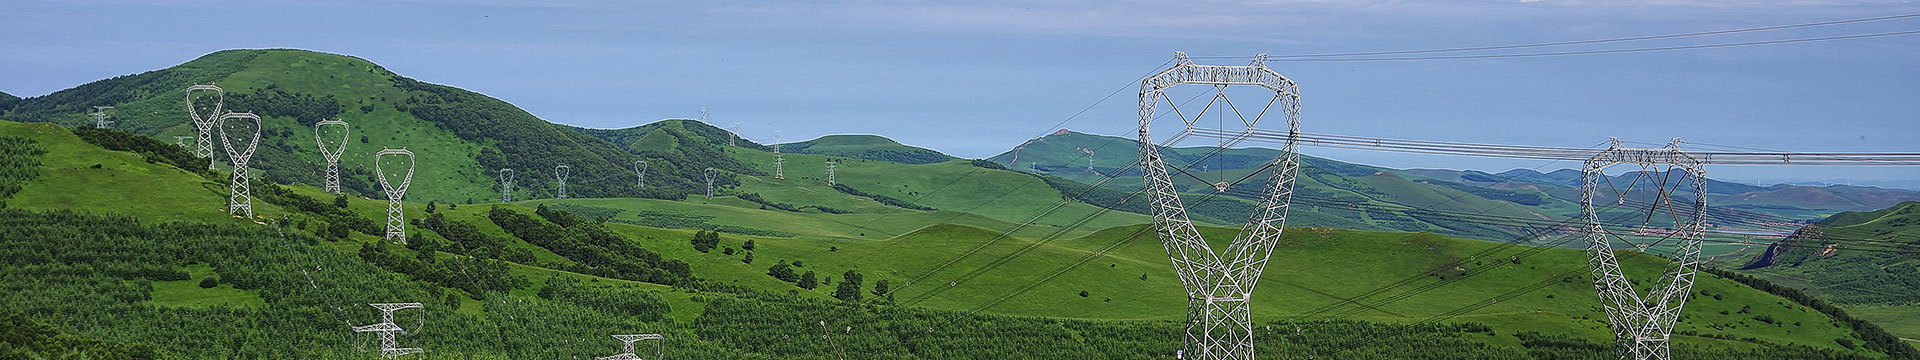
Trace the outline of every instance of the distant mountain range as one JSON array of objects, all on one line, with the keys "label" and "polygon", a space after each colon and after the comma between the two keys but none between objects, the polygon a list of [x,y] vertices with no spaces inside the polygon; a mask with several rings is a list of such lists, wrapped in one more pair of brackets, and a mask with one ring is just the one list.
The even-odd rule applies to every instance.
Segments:
[{"label": "distant mountain range", "polygon": [[[1393,169],[1349,163],[1303,155],[1303,178],[1296,199],[1353,201],[1395,204],[1446,212],[1526,217],[1556,220],[1578,215],[1581,172],[1565,168],[1544,173],[1523,169],[1494,173],[1471,170],[1425,169]],[[1920,191],[1849,186],[1774,185],[1765,187],[1707,179],[1705,185],[1710,208],[1709,221],[1783,223],[1810,222],[1841,211],[1871,211],[1907,201],[1920,200]],[[1138,142],[1130,138],[1095,135],[1063,130],[1027,141],[988,160],[1019,171],[1048,175],[1123,191],[1137,190],[1141,185],[1137,168]],[[1191,176],[1176,175],[1176,183],[1197,194],[1212,192],[1209,182],[1260,181],[1267,175],[1249,176],[1252,171],[1265,168],[1280,152],[1266,148],[1233,148],[1201,160],[1214,150],[1210,147],[1185,147],[1166,150],[1169,165],[1187,169]],[[1457,236],[1486,237],[1437,217],[1422,218],[1409,214],[1401,218],[1375,219],[1373,215],[1344,214],[1338,218],[1368,220],[1363,224],[1341,221],[1325,225],[1309,219],[1289,224],[1344,227],[1377,230],[1430,231]],[[1647,177],[1630,186],[1641,173],[1629,172],[1608,179],[1632,201],[1650,202],[1660,194],[1649,190]],[[1595,199],[1606,202],[1615,201],[1616,195],[1606,192]],[[1692,195],[1674,194],[1683,201]],[[1646,173],[1652,179],[1659,173]]]}]

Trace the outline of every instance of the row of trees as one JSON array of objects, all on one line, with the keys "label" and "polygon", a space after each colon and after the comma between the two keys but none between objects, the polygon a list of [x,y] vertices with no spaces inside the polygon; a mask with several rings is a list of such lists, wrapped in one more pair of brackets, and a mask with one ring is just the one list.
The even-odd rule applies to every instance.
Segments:
[{"label": "row of trees", "polygon": [[548,221],[542,221],[518,212],[495,206],[488,211],[489,219],[509,233],[533,245],[543,247],[571,261],[567,263],[544,264],[546,267],[607,277],[674,285],[690,285],[696,282],[689,265],[682,261],[662,258],[658,253],[641,247],[636,243],[607,229],[603,223],[586,220],[567,212],[542,206],[536,209],[536,214]]}]

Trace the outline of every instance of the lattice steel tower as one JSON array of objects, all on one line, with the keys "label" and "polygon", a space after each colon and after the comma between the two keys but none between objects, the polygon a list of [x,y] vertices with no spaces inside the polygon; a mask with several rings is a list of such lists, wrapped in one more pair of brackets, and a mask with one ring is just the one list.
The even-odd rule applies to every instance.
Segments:
[{"label": "lattice steel tower", "polygon": [[[341,194],[338,165],[339,160],[344,153],[345,148],[349,142],[350,132],[349,123],[337,120],[324,120],[316,123],[315,128],[316,143],[322,153],[324,158],[327,163],[324,176],[324,190],[329,193],[336,194]],[[340,130],[340,142],[330,149],[324,139],[322,133],[327,126],[337,126]]]},{"label": "lattice steel tower", "polygon": [[779,136],[777,132],[772,139],[771,143],[773,149],[775,173],[774,176],[777,179],[784,179],[784,160],[779,141]]},{"label": "lattice steel tower", "polygon": [[827,183],[830,187],[836,185],[836,174],[837,162],[828,162],[826,167]]},{"label": "lattice steel tower", "polygon": [[[367,304],[382,311],[382,322],[370,325],[352,327],[352,331],[356,333],[374,332],[379,336],[379,350],[383,358],[393,358],[405,355],[426,352],[420,348],[401,348],[397,347],[396,333],[403,333],[407,331],[394,323],[394,313],[399,310],[410,309],[423,309],[423,305],[419,303],[372,303]],[[416,331],[424,324],[424,315],[422,315],[420,324],[415,327]]]},{"label": "lattice steel tower", "polygon": [[566,165],[559,165],[555,167],[555,176],[558,181],[557,194],[557,198],[563,199],[568,198],[566,191],[566,185],[567,178],[570,174],[570,166]]},{"label": "lattice steel tower", "polygon": [[[223,112],[224,92],[221,88],[212,84],[196,84],[189,87],[186,94],[187,110],[196,129],[198,137],[196,155],[209,158],[209,170],[215,169],[213,134],[215,126]],[[200,98],[211,96],[214,100],[211,107],[206,107],[198,101],[196,95]]]},{"label": "lattice steel tower", "polygon": [[511,193],[514,179],[514,170],[510,168],[504,168],[499,171],[499,178],[502,195],[501,202],[512,202],[512,197]]},{"label": "lattice steel tower", "polygon": [[[1586,161],[1583,174],[1581,203],[1586,224],[1590,273],[1616,339],[1617,353],[1620,359],[1647,360],[1670,360],[1670,335],[1691,292],[1698,266],[1704,231],[1703,216],[1706,210],[1704,160],[1679,150],[1677,139],[1662,148],[1621,148],[1616,138],[1613,146]],[[1646,221],[1634,232],[1655,234],[1659,241],[1635,242],[1608,232],[1597,214],[1595,196],[1604,180],[1613,191],[1611,179],[1606,179],[1605,168],[1620,164],[1638,165],[1640,169],[1626,193],[1612,192],[1618,202],[1624,203],[1639,180],[1647,177],[1649,186],[1657,186],[1654,201],[1647,210]],[[1669,239],[1679,240],[1669,269],[1655,287],[1642,293],[1622,272],[1609,239],[1619,239],[1642,252]],[[1684,205],[1677,207],[1675,195],[1691,195]],[[1655,220],[1672,221],[1671,228],[1658,228]],[[1681,188],[1691,190],[1692,194],[1680,193]],[[1663,165],[1666,169],[1654,174]]]},{"label": "lattice steel tower", "polygon": [[649,164],[646,160],[638,160],[633,164],[637,175],[637,187],[641,189],[645,189],[645,177],[648,170]]},{"label": "lattice steel tower", "polygon": [[639,341],[650,340],[662,340],[656,342],[655,360],[662,358],[664,345],[662,336],[657,334],[634,334],[632,335],[612,335],[612,337],[623,342],[623,352],[614,355],[594,358],[596,360],[645,360],[636,355],[636,348],[635,343]]},{"label": "lattice steel tower", "polygon": [[[1195,65],[1182,53],[1177,53],[1175,65],[1142,81],[1139,96],[1139,133],[1141,168],[1154,219],[1154,226],[1189,297],[1183,355],[1198,359],[1253,359],[1254,345],[1249,300],[1283,228],[1298,168],[1297,139],[1299,128],[1300,97],[1295,83],[1264,66],[1265,54],[1257,55],[1249,66]],[[1165,93],[1168,88],[1188,84],[1211,85],[1216,91],[1207,109],[1234,107],[1225,90],[1230,86],[1258,86],[1273,93],[1273,98],[1250,120],[1239,110],[1232,111],[1248,129],[1236,138],[1243,139],[1270,108],[1279,103],[1288,124],[1289,136],[1274,163],[1275,170],[1254,213],[1224,253],[1215,252],[1192,224],[1161,154],[1161,149],[1191,135],[1199,118],[1207,114],[1205,108],[1191,118],[1179,113],[1178,108]],[[1149,133],[1157,104],[1165,101],[1184,121],[1187,128],[1164,143],[1156,143]]]},{"label": "lattice steel tower", "polygon": [[[250,219],[253,215],[251,201],[248,162],[257,148],[263,124],[258,116],[251,113],[227,113],[220,118],[219,133],[224,150],[231,160],[233,169],[230,185],[229,213],[239,215],[242,211]],[[237,123],[242,126],[251,121],[251,131],[245,138],[247,142],[244,147],[234,144],[235,138],[229,136],[228,129]]]},{"label": "lattice steel tower", "polygon": [[704,169],[704,176],[706,183],[706,196],[710,199],[714,197],[714,182],[717,175],[717,169],[709,167]]},{"label": "lattice steel tower", "polygon": [[[405,193],[410,185],[415,167],[415,154],[406,149],[384,149],[375,154],[375,164],[376,176],[388,198],[389,202],[385,235],[385,240],[406,244],[406,238],[404,216],[402,204]],[[404,157],[406,170],[397,186],[393,183],[386,170],[386,166],[399,166],[385,161],[388,156],[395,160]]]},{"label": "lattice steel tower", "polygon": [[114,106],[93,106],[94,112],[87,114],[95,119],[95,128],[106,129],[111,128],[115,121],[109,120],[111,116],[104,111],[114,109]]}]

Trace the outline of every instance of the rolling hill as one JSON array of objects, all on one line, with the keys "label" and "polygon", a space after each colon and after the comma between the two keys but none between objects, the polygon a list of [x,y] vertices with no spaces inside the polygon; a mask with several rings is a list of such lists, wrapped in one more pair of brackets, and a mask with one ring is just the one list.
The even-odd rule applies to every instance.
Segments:
[{"label": "rolling hill", "polygon": [[[725,132],[698,122],[672,119],[627,129],[585,129],[547,123],[497,99],[399,77],[352,57],[288,50],[219,52],[178,67],[97,82],[24,102],[0,117],[37,123],[0,122],[0,285],[0,307],[24,316],[7,320],[29,336],[27,357],[59,352],[38,344],[66,341],[186,358],[363,358],[347,328],[378,317],[365,303],[415,300],[428,306],[401,341],[447,358],[558,358],[606,355],[618,344],[605,338],[611,332],[661,332],[670,358],[827,359],[840,351],[893,359],[962,358],[1160,358],[1178,347],[1185,299],[1146,223],[1107,183],[1006,170],[994,162],[953,159],[917,164],[830,154],[786,154],[786,178],[772,178],[772,155],[760,144],[725,147]],[[1447,229],[1448,219],[1420,219],[1417,212],[1377,213],[1301,202],[1256,296],[1254,319],[1268,331],[1257,334],[1262,357],[1499,359],[1603,357],[1610,342],[1579,251],[1478,241],[1425,233],[1359,231],[1297,225],[1314,222],[1411,223],[1408,228]],[[254,187],[258,217],[243,220],[224,215],[226,175],[177,160],[164,140],[102,146],[100,138],[121,139],[125,132],[64,128],[83,124],[69,111],[104,100],[159,112],[180,95],[173,83],[217,80],[269,117],[273,143],[297,138],[311,103],[332,99],[344,114],[370,116],[367,145],[402,143],[471,150],[465,158],[422,157],[422,166],[481,169],[563,157],[576,160],[576,198],[540,196],[542,170],[520,177],[534,195],[492,204],[488,178],[427,174],[436,183],[404,205],[410,242],[402,246],[379,238],[388,202],[363,196],[331,196],[288,174],[313,155],[292,144]],[[1763,359],[1916,357],[1876,327],[1786,289],[1731,273],[1703,274],[1675,339],[1677,357]],[[1460,203],[1463,210],[1508,211],[1507,203],[1392,171],[1314,158],[1303,172],[1304,198]],[[129,131],[165,139],[185,129],[165,116],[128,111]],[[663,170],[658,191],[637,189],[628,166],[643,158]],[[724,169],[714,199],[685,170],[708,166]],[[1666,261],[1621,251],[1630,272],[1646,279]],[[1231,225],[1239,205],[1194,205],[1205,221]],[[1205,225],[1210,241],[1225,241],[1236,228]],[[835,185],[828,185],[822,172],[828,160],[840,163]],[[843,327],[825,347],[814,334]],[[1235,196],[1218,196],[1218,204],[1245,202]]]},{"label": "rolling hill", "polygon": [[[626,224],[618,213],[608,225],[582,224],[546,209],[574,209],[582,214],[624,208],[694,214],[697,208],[735,208],[739,218],[760,218],[788,212],[753,208],[753,204],[633,199],[548,199],[489,206],[408,204],[408,217],[450,224],[417,226],[410,247],[387,244],[364,232],[326,235],[334,205],[300,206],[300,197],[324,197],[313,187],[261,188],[286,206],[262,206],[263,218],[293,220],[266,224],[234,219],[178,217],[188,224],[146,225],[99,206],[74,214],[55,205],[21,200],[42,196],[37,177],[1,212],[8,272],[0,281],[13,290],[0,298],[9,308],[26,310],[27,319],[83,339],[152,347],[158,353],[191,358],[300,354],[304,357],[353,357],[343,325],[364,323],[374,315],[356,304],[414,298],[429,301],[428,331],[405,339],[407,345],[429,347],[439,356],[518,357],[563,356],[604,352],[610,345],[566,341],[599,338],[608,327],[668,333],[675,356],[747,358],[824,355],[815,347],[783,340],[821,319],[856,327],[841,346],[873,354],[915,354],[926,357],[977,357],[983,351],[1127,358],[1172,347],[1185,301],[1159,247],[1135,225],[1115,227],[1057,240],[1000,235],[1011,224],[982,219],[970,225],[935,223],[884,238],[854,239],[806,236],[723,235],[715,250],[697,251],[686,243],[693,231]],[[1268,273],[1256,314],[1259,323],[1301,329],[1281,346],[1262,350],[1338,356],[1356,351],[1390,353],[1391,349],[1323,343],[1349,337],[1359,327],[1435,342],[1421,351],[1445,357],[1488,358],[1483,354],[1560,353],[1605,345],[1606,333],[1575,250],[1540,250],[1421,234],[1291,228]],[[1790,358],[1805,355],[1879,354],[1858,331],[1813,309],[1717,276],[1705,275],[1677,340],[1679,352],[1707,357]],[[590,264],[592,257],[502,222],[498,212],[529,214],[537,224],[590,233],[599,225],[658,257],[684,263],[702,282],[672,287],[622,280],[628,273]],[[766,275],[773,262],[829,277],[852,270],[865,274],[861,292],[884,280],[899,288],[865,307],[839,304],[827,286],[808,290]],[[4,135],[89,158],[139,155],[94,148],[50,125],[0,123]],[[123,181],[146,184],[202,183],[183,168],[140,162],[97,169]],[[796,214],[792,219],[760,221],[755,227],[805,232],[798,222],[859,223],[840,214]],[[384,201],[344,197],[348,216],[379,218]],[[66,237],[63,262],[38,256],[57,242],[35,241],[48,236]],[[982,349],[911,346],[918,341],[1000,344]],[[1658,268],[1659,259],[1627,255],[1629,267],[1643,273]],[[154,200],[156,207],[188,208],[217,198]],[[502,260],[467,261],[464,255],[491,256],[468,246],[499,247]],[[51,276],[68,285],[19,287],[19,282]],[[47,154],[36,155],[46,172],[68,167]],[[243,344],[237,347],[198,346],[187,338]],[[972,248],[978,251],[940,270],[938,264]],[[507,277],[496,285],[467,283],[466,278]],[[1234,228],[1209,228],[1211,239],[1224,239]],[[1076,329],[1060,331],[1019,330],[1042,324]],[[1164,334],[1144,343],[1121,340],[1149,333]],[[89,266],[43,273],[54,264]],[[898,229],[928,220],[900,219]],[[932,328],[935,338],[908,336]],[[502,290],[474,292],[469,286]]]},{"label": "rolling hill", "polygon": [[1920,202],[1907,202],[1889,208],[1867,212],[1844,212],[1807,226],[1785,240],[1776,243],[1752,257],[1743,270],[1779,283],[1798,288],[1827,300],[1859,310],[1862,318],[1881,322],[1897,335],[1909,338],[1920,338],[1920,324],[1913,320],[1920,312],[1920,260],[1909,254],[1890,252],[1916,248],[1920,238]]},{"label": "rolling hill", "polygon": [[909,164],[928,164],[948,161],[956,158],[934,150],[904,145],[882,136],[870,135],[830,135],[802,142],[781,144],[782,151],[787,153],[820,155],[868,160],[887,161]]},{"label": "rolling hill", "polygon": [[[173,67],[93,82],[22,101],[0,115],[0,119],[78,126],[92,123],[83,114],[94,105],[116,105],[117,128],[170,141],[176,136],[194,135],[184,108],[185,88],[192,84],[216,83],[227,91],[226,110],[259,112],[265,122],[260,149],[252,162],[258,171],[278,183],[318,184],[322,159],[314,141],[313,124],[321,119],[339,119],[352,124],[352,137],[342,160],[343,186],[360,195],[382,197],[372,177],[371,154],[383,148],[408,148],[418,156],[410,198],[448,202],[484,201],[500,198],[495,179],[500,168],[518,170],[517,197],[551,197],[557,184],[550,173],[557,164],[571,166],[570,191],[576,196],[636,196],[671,199],[702,191],[704,182],[696,172],[664,171],[656,173],[649,189],[642,190],[633,185],[630,164],[643,158],[695,169],[707,167],[702,159],[667,159],[638,156],[576,128],[552,124],[500,100],[452,87],[422,82],[401,76],[361,58],[301,50],[230,50],[213,53]],[[224,163],[225,154],[215,154]]]}]

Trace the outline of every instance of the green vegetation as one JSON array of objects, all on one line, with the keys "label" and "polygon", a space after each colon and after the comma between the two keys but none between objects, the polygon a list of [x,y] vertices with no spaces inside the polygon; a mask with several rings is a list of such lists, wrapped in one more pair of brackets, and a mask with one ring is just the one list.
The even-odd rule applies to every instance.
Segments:
[{"label": "green vegetation", "polygon": [[[1920,202],[1907,202],[1889,208],[1868,212],[1843,212],[1808,226],[1753,257],[1743,270],[1755,276],[1799,289],[1852,310],[1861,309],[1857,316],[1881,325],[1897,336],[1920,339],[1920,328],[1913,320],[1920,311],[1920,299],[1912,294],[1920,294],[1920,259],[1899,252],[1877,251],[1873,248],[1916,244],[1915,239],[1920,237]],[[1871,245],[1874,241],[1888,245]]]},{"label": "green vegetation", "polygon": [[945,162],[956,158],[934,150],[904,145],[884,137],[872,135],[829,135],[812,140],[781,145],[783,151],[789,153],[822,155],[835,157],[850,158],[911,164],[929,164]]},{"label": "green vegetation", "polygon": [[[179,67],[90,84],[60,95],[78,103],[128,95],[130,107],[178,107],[172,101],[127,94],[140,88],[178,98],[177,85],[151,81],[218,80],[270,114],[271,139],[300,144],[305,122],[337,108],[341,117],[364,116],[369,144],[412,144],[445,152],[421,162],[440,166],[415,183],[444,179],[401,207],[409,224],[405,246],[381,239],[386,200],[321,193],[294,174],[315,154],[291,144],[253,187],[260,217],[239,220],[213,208],[225,203],[226,177],[125,133],[0,122],[0,184],[19,189],[0,211],[0,308],[15,315],[0,324],[0,356],[112,356],[202,358],[367,358],[347,326],[370,324],[378,315],[365,303],[411,301],[429,305],[401,313],[402,345],[428,348],[433,357],[485,359],[564,358],[608,355],[619,344],[604,337],[611,332],[664,333],[668,358],[823,359],[848,354],[873,358],[1164,358],[1179,347],[1186,299],[1143,215],[1098,207],[1130,208],[1125,194],[1064,176],[1034,176],[964,159],[915,164],[810,154],[788,154],[788,179],[769,179],[771,154],[758,144],[724,147],[726,132],[691,121],[666,121],[630,129],[595,130],[549,125],[502,102],[458,89],[406,80],[358,59],[300,51],[225,51]],[[1485,242],[1436,235],[1292,227],[1283,236],[1252,305],[1263,357],[1520,359],[1605,357],[1612,344],[1579,251]],[[1870,323],[1765,281],[1731,274],[1702,274],[1674,341],[1677,357],[1716,359],[1868,359],[1909,355]],[[460,204],[492,183],[481,169],[579,156],[595,159],[575,166],[576,184],[607,183],[600,198],[543,199],[477,206]],[[1302,181],[1327,196],[1377,201],[1467,196],[1472,204],[1494,206],[1502,202],[1360,166],[1316,162]],[[660,192],[639,192],[625,167],[642,158],[660,169],[722,167],[728,179],[717,198],[674,196],[701,183],[663,174]],[[1394,221],[1365,214],[1301,205],[1295,213],[1315,221]],[[1621,251],[1630,275],[1648,280],[1666,261]],[[841,162],[840,186],[829,186],[813,172],[830,160]],[[1205,225],[1201,230],[1219,248],[1238,229]],[[49,99],[28,115],[66,121]],[[1213,217],[1232,223],[1234,206],[1222,205]],[[1444,223],[1413,218],[1406,226],[1435,227]],[[519,151],[550,151],[517,163]]]}]

